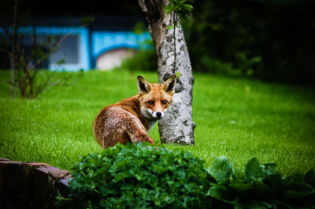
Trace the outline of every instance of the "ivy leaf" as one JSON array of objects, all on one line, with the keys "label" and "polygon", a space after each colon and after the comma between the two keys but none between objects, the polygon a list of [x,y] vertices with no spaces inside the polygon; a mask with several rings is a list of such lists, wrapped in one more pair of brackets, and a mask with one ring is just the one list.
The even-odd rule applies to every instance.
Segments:
[{"label": "ivy leaf", "polygon": [[234,205],[234,209],[246,209],[246,205],[243,203],[238,202]]},{"label": "ivy leaf", "polygon": [[239,193],[243,193],[249,191],[253,188],[251,184],[243,183],[231,183],[229,186],[237,192]]},{"label": "ivy leaf", "polygon": [[281,175],[278,173],[276,174],[274,174],[269,176],[264,179],[264,183],[265,183],[271,187],[272,189],[273,190],[269,193],[272,193],[269,195],[276,195],[283,190],[284,184],[285,184],[285,180],[283,180]]},{"label": "ivy leaf", "polygon": [[189,5],[189,1],[185,0],[180,1],[176,0],[170,0],[168,5],[164,7],[164,10],[168,16],[171,12],[174,12],[183,17],[188,19],[187,16],[190,17],[187,14],[193,10],[193,7],[190,3]]},{"label": "ivy leaf", "polygon": [[245,165],[245,177],[247,181],[249,183],[262,181],[265,177],[265,173],[263,169],[260,165],[259,161],[255,158],[251,158]]},{"label": "ivy leaf", "polygon": [[288,189],[283,195],[286,199],[290,200],[295,199],[302,199],[306,197],[315,193],[315,189],[310,185],[302,182],[292,182]]},{"label": "ivy leaf", "polygon": [[268,208],[273,208],[275,207],[271,204],[267,202],[263,201],[261,203]]},{"label": "ivy leaf", "polygon": [[224,184],[228,183],[232,174],[232,167],[227,157],[223,156],[222,156],[215,158],[212,164],[207,170],[210,175],[220,184]]},{"label": "ivy leaf", "polygon": [[267,176],[275,174],[276,172],[275,167],[276,169],[277,164],[275,163],[265,163],[267,164],[263,164],[262,166],[264,170],[264,171]]},{"label": "ivy leaf", "polygon": [[189,12],[193,10],[193,6],[189,4],[183,4],[183,8],[187,11],[189,11]]},{"label": "ivy leaf", "polygon": [[253,200],[254,201],[250,201],[246,203],[246,208],[255,209],[267,209],[267,208],[263,203],[259,201]]},{"label": "ivy leaf", "polygon": [[254,189],[255,193],[259,198],[264,199],[265,199],[271,195],[272,195],[271,188],[271,187],[266,184],[262,183],[254,183]]},{"label": "ivy leaf", "polygon": [[281,201],[277,201],[275,209],[276,208],[290,209],[294,209],[295,208],[291,205],[287,203]]},{"label": "ivy leaf", "polygon": [[227,203],[234,204],[238,201],[237,197],[233,191],[228,189],[227,187],[220,185],[213,185],[208,191],[207,195],[208,195],[214,198],[224,202]]},{"label": "ivy leaf", "polygon": [[172,12],[174,8],[173,9],[173,5],[170,4],[164,7],[164,11],[165,11],[167,15],[171,13]]},{"label": "ivy leaf", "polygon": [[315,174],[314,169],[311,169],[307,172],[306,173],[303,178],[303,182],[307,183],[313,186],[314,188],[315,186]]}]

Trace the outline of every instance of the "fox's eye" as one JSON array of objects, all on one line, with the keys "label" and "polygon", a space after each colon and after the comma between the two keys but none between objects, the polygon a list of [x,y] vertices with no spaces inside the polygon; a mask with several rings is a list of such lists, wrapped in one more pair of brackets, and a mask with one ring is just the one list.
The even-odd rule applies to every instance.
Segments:
[{"label": "fox's eye", "polygon": [[153,105],[154,103],[154,101],[152,100],[150,100],[146,102],[150,105]]},{"label": "fox's eye", "polygon": [[168,101],[167,100],[163,100],[160,102],[164,105],[168,103]]}]

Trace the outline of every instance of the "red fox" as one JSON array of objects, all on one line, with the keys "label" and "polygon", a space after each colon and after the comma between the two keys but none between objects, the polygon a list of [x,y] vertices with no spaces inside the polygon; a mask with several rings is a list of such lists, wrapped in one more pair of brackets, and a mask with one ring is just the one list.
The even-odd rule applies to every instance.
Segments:
[{"label": "red fox", "polygon": [[142,76],[138,76],[138,94],[123,100],[115,104],[113,104],[103,108],[96,117],[93,126],[93,130],[95,138],[100,145],[104,148],[107,148],[113,146],[119,142],[125,145],[128,142],[138,143],[139,142],[148,142],[154,145],[154,140],[149,137],[147,133],[159,119],[163,118],[167,109],[172,103],[173,95],[175,91],[176,75],[172,75],[168,80],[161,84],[151,83],[147,82]]}]

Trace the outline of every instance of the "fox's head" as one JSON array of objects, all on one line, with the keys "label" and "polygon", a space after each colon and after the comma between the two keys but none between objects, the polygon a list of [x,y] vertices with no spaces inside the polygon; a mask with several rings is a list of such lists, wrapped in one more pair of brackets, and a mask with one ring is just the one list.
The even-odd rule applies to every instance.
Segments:
[{"label": "fox's head", "polygon": [[137,76],[138,82],[138,87],[140,98],[140,103],[141,111],[142,115],[148,119],[156,120],[163,118],[167,109],[172,103],[172,98],[175,91],[176,75],[172,75],[168,80],[161,84],[151,83],[147,82],[142,76]]}]

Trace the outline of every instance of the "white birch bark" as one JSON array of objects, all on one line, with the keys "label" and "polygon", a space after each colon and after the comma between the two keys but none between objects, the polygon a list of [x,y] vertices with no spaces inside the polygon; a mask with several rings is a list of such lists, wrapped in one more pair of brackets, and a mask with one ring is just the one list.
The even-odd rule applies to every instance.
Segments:
[{"label": "white birch bark", "polygon": [[173,24],[173,14],[171,13],[167,15],[163,9],[169,2],[169,0],[137,0],[148,21],[151,35],[155,45],[157,57],[159,81],[161,83],[168,79],[172,74],[181,73],[177,81],[172,105],[163,119],[159,121],[159,130],[162,143],[177,143],[190,145],[194,143],[194,130],[195,124],[192,119],[192,109],[193,87],[194,80],[188,51],[184,37],[183,30],[179,22],[178,26],[175,28],[176,48],[176,61],[175,70],[173,65],[174,61],[174,38],[173,33],[174,27],[168,30],[168,26]]}]

